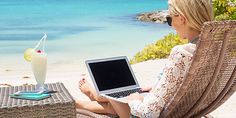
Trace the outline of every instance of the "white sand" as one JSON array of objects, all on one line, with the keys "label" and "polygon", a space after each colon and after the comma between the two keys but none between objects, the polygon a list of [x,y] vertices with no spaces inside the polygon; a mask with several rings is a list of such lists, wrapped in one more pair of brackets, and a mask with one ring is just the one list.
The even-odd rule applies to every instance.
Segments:
[{"label": "white sand", "polygon": [[[84,64],[75,63],[71,64],[59,63],[61,64],[56,64],[48,67],[48,72],[46,82],[49,83],[60,82],[64,83],[64,84],[71,94],[75,99],[88,100],[86,96],[82,94],[78,88],[78,82],[81,78],[81,74],[86,74],[89,82],[92,83],[91,80],[88,75],[86,68]],[[25,68],[24,67],[28,69],[24,69],[14,70],[13,65],[12,67],[4,68],[0,68],[0,83],[5,83],[13,85],[21,85],[25,83],[31,84],[35,84],[36,83],[34,79],[30,68],[30,64],[28,65],[21,68]],[[132,66],[132,67],[137,78],[141,86],[150,85],[154,84],[153,83],[153,79],[151,79],[156,77],[158,73],[157,69],[158,70],[162,70],[161,69],[164,65],[165,60],[163,60],[151,61],[153,60],[142,63],[140,63],[133,65]],[[236,117],[236,94],[234,94],[229,100],[213,112],[210,114],[216,118],[232,118]],[[31,78],[25,79],[22,78],[26,76]],[[17,67],[19,67],[18,65],[14,65]],[[10,71],[5,71],[8,70]]]}]

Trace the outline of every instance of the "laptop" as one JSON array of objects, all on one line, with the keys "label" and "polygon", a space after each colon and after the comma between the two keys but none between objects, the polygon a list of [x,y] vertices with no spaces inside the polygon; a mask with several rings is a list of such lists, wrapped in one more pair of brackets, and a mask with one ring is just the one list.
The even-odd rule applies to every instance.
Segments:
[{"label": "laptop", "polygon": [[132,93],[139,92],[141,92],[140,87],[131,68],[127,58],[126,56],[119,56],[121,57],[117,57],[98,59],[90,60],[86,60],[86,65],[90,74],[93,83],[98,94],[104,97],[115,100],[120,102],[127,103],[127,100],[124,98]]}]

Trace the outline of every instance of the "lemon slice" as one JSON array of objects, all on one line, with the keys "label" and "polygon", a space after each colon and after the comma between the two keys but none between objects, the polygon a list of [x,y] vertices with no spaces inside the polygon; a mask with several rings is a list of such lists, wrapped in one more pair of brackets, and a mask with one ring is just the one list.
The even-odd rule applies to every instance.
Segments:
[{"label": "lemon slice", "polygon": [[25,50],[24,55],[24,59],[29,62],[30,62],[32,58],[32,54],[36,52],[35,49],[31,48],[29,48]]}]

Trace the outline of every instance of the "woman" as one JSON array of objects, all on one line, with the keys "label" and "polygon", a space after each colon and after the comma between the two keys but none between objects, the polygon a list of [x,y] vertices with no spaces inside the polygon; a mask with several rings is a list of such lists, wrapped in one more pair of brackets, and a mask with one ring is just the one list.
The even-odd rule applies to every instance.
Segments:
[{"label": "woman", "polygon": [[168,62],[163,70],[163,74],[159,77],[160,81],[152,87],[147,88],[143,88],[143,91],[150,91],[145,98],[137,93],[132,94],[127,97],[128,101],[128,104],[118,102],[108,99],[100,97],[96,94],[95,90],[91,88],[86,80],[80,80],[80,90],[88,96],[92,100],[89,102],[85,102],[77,101],[77,107],[88,110],[98,113],[103,113],[116,114],[123,118],[130,118],[130,113],[136,116],[143,117],[159,117],[160,113],[166,104],[169,103],[181,85],[185,76],[188,71],[191,64],[193,55],[196,48],[196,44],[198,40],[201,28],[204,22],[213,20],[213,11],[211,3],[211,0],[169,0],[169,12],[170,16],[167,17],[168,24],[174,28],[179,36],[184,39],[188,39],[189,43],[184,45],[176,46],[173,48],[168,58]]}]

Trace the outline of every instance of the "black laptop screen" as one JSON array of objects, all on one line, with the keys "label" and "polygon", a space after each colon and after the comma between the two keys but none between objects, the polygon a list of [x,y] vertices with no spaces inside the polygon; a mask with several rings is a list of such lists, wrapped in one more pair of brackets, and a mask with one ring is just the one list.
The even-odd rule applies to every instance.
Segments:
[{"label": "black laptop screen", "polygon": [[116,60],[101,62],[89,63],[89,66],[94,77],[95,81],[97,84],[99,91],[107,90],[116,88],[129,86],[131,85],[135,85],[135,81],[130,70],[128,65],[125,59],[118,59],[120,60]]}]

